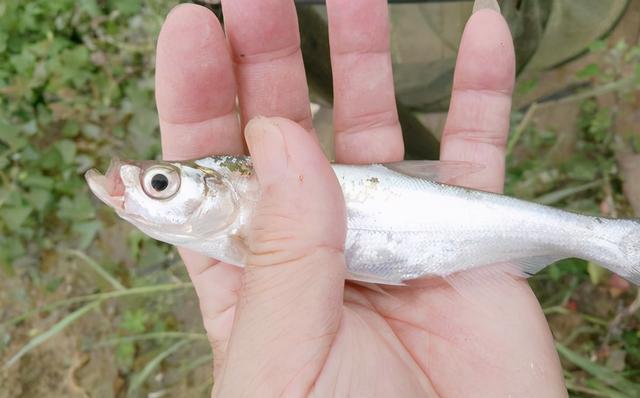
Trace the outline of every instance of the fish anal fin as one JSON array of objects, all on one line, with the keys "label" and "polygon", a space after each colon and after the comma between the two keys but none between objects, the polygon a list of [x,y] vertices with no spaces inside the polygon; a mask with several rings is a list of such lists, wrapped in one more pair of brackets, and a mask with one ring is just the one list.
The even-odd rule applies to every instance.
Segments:
[{"label": "fish anal fin", "polygon": [[391,297],[392,295],[384,289],[381,285],[394,286],[405,286],[405,283],[399,280],[389,280],[368,275],[363,275],[356,273],[349,272],[347,278],[350,283],[354,284],[371,291],[382,295]]},{"label": "fish anal fin", "polygon": [[443,183],[450,183],[459,178],[474,174],[484,169],[484,166],[476,163],[457,161],[442,161],[420,160],[405,161],[383,164],[383,166],[398,173],[412,177]]},{"label": "fish anal fin", "polygon": [[[532,276],[550,264],[561,259],[566,256],[548,255],[523,258],[479,267],[463,271],[444,277],[448,285],[460,296],[472,305],[479,305],[479,310],[483,311],[482,307],[489,303],[494,306],[509,305],[504,303],[511,295],[516,295],[521,288],[523,280]],[[491,309],[490,313],[497,313]]]},{"label": "fish anal fin", "polygon": [[383,278],[372,275],[363,274],[355,272],[348,272],[347,279],[353,282],[361,284],[380,284],[396,286],[404,286],[405,284],[402,280],[388,279]]},{"label": "fish anal fin", "polygon": [[528,278],[536,274],[549,265],[562,259],[566,258],[566,256],[556,255],[546,255],[542,256],[529,257],[513,260],[503,265],[504,271],[518,277]]}]

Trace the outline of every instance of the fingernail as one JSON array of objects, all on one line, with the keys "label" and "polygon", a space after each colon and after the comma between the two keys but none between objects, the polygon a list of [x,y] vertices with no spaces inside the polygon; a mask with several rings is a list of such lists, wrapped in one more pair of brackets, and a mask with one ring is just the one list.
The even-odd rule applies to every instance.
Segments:
[{"label": "fingernail", "polygon": [[501,13],[500,7],[497,1],[498,0],[475,0],[474,2],[473,9],[473,13],[474,13],[480,10],[487,9],[488,9]]},{"label": "fingernail", "polygon": [[253,162],[255,171],[258,179],[262,186],[268,186],[273,184],[285,176],[288,164],[288,159],[285,142],[280,127],[270,119],[265,117],[256,117],[249,122],[245,129],[245,136]]}]

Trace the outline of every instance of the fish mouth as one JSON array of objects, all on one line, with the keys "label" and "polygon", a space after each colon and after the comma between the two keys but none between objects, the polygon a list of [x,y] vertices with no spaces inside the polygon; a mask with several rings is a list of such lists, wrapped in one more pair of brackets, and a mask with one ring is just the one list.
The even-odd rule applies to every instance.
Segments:
[{"label": "fish mouth", "polygon": [[114,157],[111,161],[109,168],[104,175],[95,169],[88,170],[85,174],[85,178],[92,192],[104,203],[117,210],[124,210],[124,199],[125,187],[120,175],[120,169],[123,164],[119,159]]}]

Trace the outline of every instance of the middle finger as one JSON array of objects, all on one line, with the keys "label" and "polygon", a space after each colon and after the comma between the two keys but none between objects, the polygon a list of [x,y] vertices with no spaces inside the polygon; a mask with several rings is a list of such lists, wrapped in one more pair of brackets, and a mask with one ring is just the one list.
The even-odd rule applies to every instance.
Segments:
[{"label": "middle finger", "polygon": [[225,18],[225,26],[230,44],[237,77],[239,101],[243,126],[254,116],[278,116],[287,118],[299,123],[308,130],[312,130],[312,124],[307,85],[301,51],[296,10],[293,0],[223,0],[222,5]]},{"label": "middle finger", "polygon": [[334,124],[336,159],[341,162],[350,163],[366,163],[400,161],[403,157],[404,149],[401,130],[397,114],[391,62],[388,13],[387,0],[327,0],[327,9],[329,17],[329,31],[334,89]]}]

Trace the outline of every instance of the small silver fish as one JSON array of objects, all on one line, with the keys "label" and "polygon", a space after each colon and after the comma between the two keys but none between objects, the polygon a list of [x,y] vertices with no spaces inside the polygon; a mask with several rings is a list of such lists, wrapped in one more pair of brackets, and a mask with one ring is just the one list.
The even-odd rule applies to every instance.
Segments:
[{"label": "small silver fish", "polygon": [[[548,264],[563,258],[576,257],[595,262],[636,283],[640,284],[640,221],[586,216],[500,195],[444,184],[446,180],[474,172],[473,165],[459,162],[412,161],[381,165],[332,165],[343,191],[347,212],[347,235],[345,250],[349,279],[384,284],[402,284],[406,281],[427,276],[446,277],[461,271],[494,264],[509,264],[514,272],[524,276],[533,275]],[[91,190],[122,217],[153,238],[189,249],[234,265],[243,266],[249,250],[245,244],[252,213],[260,194],[250,157],[216,156],[188,162],[132,161],[113,161],[105,176],[92,169],[85,175]]]}]

